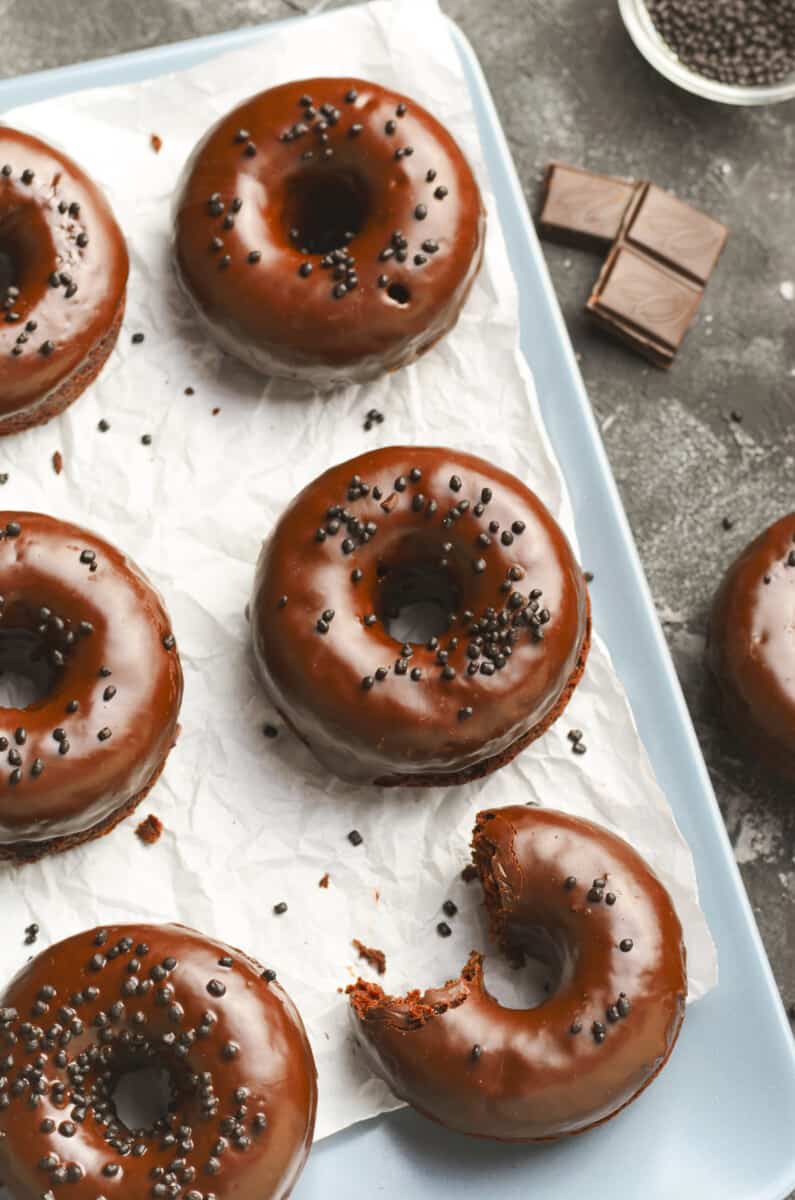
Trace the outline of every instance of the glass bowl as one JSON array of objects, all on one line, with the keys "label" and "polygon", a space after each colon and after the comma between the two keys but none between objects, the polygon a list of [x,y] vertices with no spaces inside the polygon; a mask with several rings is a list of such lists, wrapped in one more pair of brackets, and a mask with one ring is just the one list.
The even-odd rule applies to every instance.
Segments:
[{"label": "glass bowl", "polygon": [[653,24],[644,0],[618,0],[619,10],[630,37],[641,54],[659,73],[686,91],[716,102],[747,106],[771,104],[795,98],[795,73],[772,85],[750,86],[725,84],[711,80],[684,65],[661,37]]}]

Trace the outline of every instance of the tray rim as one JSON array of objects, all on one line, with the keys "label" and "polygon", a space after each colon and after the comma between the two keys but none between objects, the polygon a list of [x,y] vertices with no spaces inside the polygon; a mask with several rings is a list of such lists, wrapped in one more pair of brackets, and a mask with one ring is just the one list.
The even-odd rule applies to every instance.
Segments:
[{"label": "tray rim", "polygon": [[[496,106],[480,63],[468,38],[452,19],[445,16],[453,41],[478,91],[473,98],[482,103],[506,184],[546,298],[555,334],[555,354],[562,357],[568,389],[576,402],[579,434],[584,436],[595,459],[600,484],[640,606],[645,636],[650,639],[654,660],[646,672],[659,676],[665,685],[686,756],[686,769],[694,771],[694,792],[700,793],[701,816],[708,821],[711,845],[704,847],[687,838],[695,864],[703,903],[703,874],[707,861],[715,871],[713,856],[716,852],[753,953],[760,983],[764,985],[770,1018],[781,1037],[782,1059],[789,1063],[795,1081],[795,1044],[788,1020],[733,852],[673,661],[656,614],[655,605],[584,384],[571,341]],[[113,74],[122,65],[126,82],[136,82],[190,66],[198,60],[245,48],[275,31],[307,20],[330,21],[340,10],[280,18],[217,33],[160,44],[0,79],[0,124],[6,110],[64,94],[118,83]],[[795,1156],[789,1169],[775,1179],[766,1180],[747,1200],[786,1200],[795,1187]],[[562,462],[566,457],[554,435],[539,388],[539,398],[547,430],[567,483],[576,517],[576,495]],[[641,719],[635,719],[658,778],[666,774],[644,734]],[[686,813],[673,794],[668,796],[679,827],[687,826]],[[641,708],[623,671],[617,667],[635,716]],[[717,932],[718,925],[704,905],[720,956],[726,949]],[[624,655],[613,646],[600,621],[602,636],[616,665]],[[351,1128],[364,1130],[394,1115],[385,1114]],[[191,58],[191,64],[177,62],[183,54]],[[522,281],[516,280],[521,302]],[[335,1139],[325,1141],[329,1149]]]}]

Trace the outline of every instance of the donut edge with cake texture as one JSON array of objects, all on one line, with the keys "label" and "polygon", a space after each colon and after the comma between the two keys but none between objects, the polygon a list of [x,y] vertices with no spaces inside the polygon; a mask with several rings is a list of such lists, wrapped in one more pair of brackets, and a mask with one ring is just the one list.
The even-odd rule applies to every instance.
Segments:
[{"label": "donut edge with cake texture", "polygon": [[[373,450],[329,469],[300,492],[278,520],[259,556],[250,608],[254,654],[265,690],[283,717],[328,769],[345,778],[384,785],[442,786],[479,778],[506,763],[557,720],[581,678],[590,644],[590,607],[584,576],[560,527],[536,495],[514,476],[472,455],[444,448],[396,446]],[[446,616],[446,630],[424,643],[403,644],[389,633],[389,613],[396,593],[418,570],[439,577],[458,607]]]},{"label": "donut edge with cake texture", "polygon": [[408,364],[433,346],[456,323],[482,260],[486,219],[477,182],[460,148],[444,126],[412,99],[368,81],[349,78],[316,78],[284,84],[249,98],[215,124],[197,144],[184,170],[175,205],[175,260],[178,277],[203,327],[225,350],[264,374],[302,379],[321,389],[369,380]]},{"label": "donut edge with cake texture", "polygon": [[745,547],[728,569],[714,597],[709,620],[706,659],[717,693],[723,717],[744,748],[763,769],[795,781],[795,644],[791,633],[795,609],[795,512],[777,519]]},{"label": "donut edge with cake texture", "polygon": [[[163,601],[142,571],[117,548],[86,529],[39,513],[0,512],[0,577],[3,581],[0,632],[9,631],[11,652],[21,637],[38,660],[42,697],[26,708],[0,708],[0,861],[31,862],[107,833],[138,805],[156,783],[178,735],[183,678],[176,642]],[[20,670],[30,670],[29,657]]]},{"label": "donut edge with cake texture", "polygon": [[523,1010],[501,1006],[484,985],[482,955],[473,950],[459,979],[401,997],[388,996],[380,986],[360,979],[348,988],[352,1031],[372,1070],[401,1098],[425,1116],[459,1133],[508,1142],[543,1141],[581,1133],[614,1117],[656,1078],[672,1054],[684,1016],[687,989],[686,956],[681,927],[670,897],[653,871],[627,842],[597,825],[561,812],[521,805],[479,813],[473,835],[473,860],[483,887],[492,936],[501,952],[519,966],[527,955],[543,959],[555,977],[548,996],[537,1007]]},{"label": "donut edge with cake texture", "polygon": [[0,123],[0,307],[4,315],[0,328],[0,437],[50,421],[78,398],[101,371],[117,340],[124,313],[129,263],[125,240],[105,197],[80,166],[65,154],[36,137]]},{"label": "donut edge with cake texture", "polygon": [[[37,1200],[53,1194],[149,1196],[159,1181],[170,1195],[229,1197],[249,1196],[285,1200],[300,1175],[311,1147],[317,1104],[316,1067],[299,1012],[271,970],[240,951],[183,926],[130,923],[85,931],[43,950],[20,970],[0,997],[0,1174],[14,1200]],[[153,1064],[170,1072],[174,1105],[149,1130],[132,1132],[118,1119],[112,1097],[119,1077]]]}]

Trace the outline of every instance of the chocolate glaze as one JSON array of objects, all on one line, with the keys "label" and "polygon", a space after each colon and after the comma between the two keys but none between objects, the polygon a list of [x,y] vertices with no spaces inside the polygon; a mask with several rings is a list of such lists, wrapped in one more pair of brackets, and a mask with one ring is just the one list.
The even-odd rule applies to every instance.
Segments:
[{"label": "chocolate glaze", "polygon": [[795,512],[776,521],[746,548],[728,570],[713,602],[708,639],[708,662],[717,684],[726,718],[742,741],[761,764],[795,780],[795,566]]},{"label": "chocolate glaze", "polygon": [[[197,145],[185,170],[176,205],[176,260],[179,277],[211,335],[229,352],[264,373],[305,378],[317,386],[365,380],[409,363],[453,327],[480,263],[486,221],[476,181],[456,142],[438,121],[411,99],[361,79],[323,78],[286,83],[250,98],[216,124]],[[354,258],[358,285],[338,299],[332,293],[337,281],[314,249],[307,228],[323,233],[323,219],[330,209],[336,214],[325,223],[356,235],[348,242],[325,239],[323,251],[343,246]],[[397,231],[406,239],[406,262],[379,257]],[[407,303],[394,298],[393,288],[408,290]],[[298,273],[303,263],[313,268],[306,278]],[[313,98],[312,109],[300,104],[301,96]],[[321,103],[331,106],[328,119],[320,110]],[[438,247],[430,252],[422,247],[427,240]]]},{"label": "chocolate glaze", "polygon": [[[254,649],[262,680],[278,709],[328,768],[345,778],[395,784],[432,774],[444,780],[504,752],[554,711],[576,671],[581,671],[588,627],[587,593],[582,575],[563,532],[537,497],[515,477],[477,457],[447,449],[398,446],[375,450],[330,469],[306,487],[282,515],[259,558],[250,608]],[[457,601],[454,617],[434,648],[416,643],[401,675],[402,644],[388,633],[388,588],[413,568],[442,571]],[[518,625],[510,657],[490,674],[468,674],[472,621],[481,618],[488,606],[516,614],[521,610],[508,608],[513,591],[527,599],[532,589],[542,589],[534,603],[545,620],[541,641],[528,625]],[[377,526],[368,540],[351,536],[346,524],[317,542],[317,530],[329,528],[328,509],[341,505],[359,521]],[[354,475],[369,488],[367,495],[348,500]],[[317,631],[325,609],[335,612],[326,632]],[[477,504],[485,487],[493,493],[480,514]],[[469,506],[455,521],[447,515],[458,504]],[[520,575],[501,591],[511,567]],[[460,478],[460,490],[450,488],[453,476]],[[489,534],[489,522],[498,522],[499,530]],[[420,668],[422,677],[414,681],[410,671]],[[446,679],[444,665],[456,673]],[[404,491],[394,488],[403,477]]]},{"label": "chocolate glaze", "polygon": [[[138,567],[115,548],[88,531],[42,514],[2,512],[0,516],[0,575],[3,600],[0,606],[0,654],[4,666],[21,666],[22,650],[32,649],[49,687],[42,699],[25,709],[0,708],[0,762],[0,858],[13,855],[15,846],[89,832],[144,789],[157,774],[175,739],[182,692],[182,671],[163,602]],[[7,533],[19,526],[17,537]],[[23,729],[24,741],[14,734]]]},{"label": "chocolate glaze", "polygon": [[[166,1195],[281,1200],[289,1195],[310,1150],[316,1107],[316,1075],[312,1054],[299,1014],[279,983],[243,953],[182,926],[135,924],[88,931],[61,942],[34,958],[11,982],[0,1003],[0,1173],[15,1200],[37,1200],[54,1195],[86,1200],[119,1195],[144,1200],[158,1182],[180,1185]],[[117,1080],[127,1072],[156,1065],[170,1072],[174,1107],[158,1129],[131,1132],[118,1120],[114,1107],[96,1110],[93,1103],[111,1100]]]},{"label": "chocolate glaze", "polygon": [[[0,434],[7,423],[18,429],[20,424],[6,419],[29,409],[31,424],[55,391],[67,384],[99,347],[123,307],[129,266],[125,242],[109,206],[99,189],[71,159],[33,136],[0,125],[0,304],[9,301],[0,320]],[[64,273],[69,281],[52,285],[49,279]],[[18,290],[18,296],[7,296],[7,284]],[[48,342],[52,350],[42,350]]]},{"label": "chocolate glaze", "polygon": [[683,1019],[686,990],[685,954],[680,924],[666,890],[645,862],[626,842],[596,825],[559,812],[514,806],[479,814],[473,837],[473,857],[482,881],[493,932],[502,950],[520,963],[526,952],[547,962],[556,979],[550,997],[530,1011],[500,1006],[484,987],[481,955],[473,952],[459,980],[399,999],[360,979],[350,990],[355,1034],[373,1068],[400,1097],[440,1123],[464,1133],[507,1141],[534,1141],[578,1133],[613,1116],[640,1093],[662,1068],[673,1048]]}]

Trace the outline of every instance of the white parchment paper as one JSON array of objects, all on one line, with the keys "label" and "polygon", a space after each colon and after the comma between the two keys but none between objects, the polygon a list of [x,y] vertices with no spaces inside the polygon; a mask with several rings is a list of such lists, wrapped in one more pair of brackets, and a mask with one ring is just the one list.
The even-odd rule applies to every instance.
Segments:
[{"label": "white parchment paper", "polygon": [[[182,735],[159,784],[137,819],[154,810],[167,827],[158,845],[146,849],[133,834],[135,817],[103,840],[23,869],[0,868],[0,980],[24,963],[23,929],[33,920],[42,927],[38,947],[98,922],[180,920],[241,947],[276,969],[307,1022],[320,1073],[319,1138],[397,1105],[382,1083],[370,1076],[350,1044],[344,986],[361,971],[350,941],[357,937],[387,953],[389,990],[436,984],[459,972],[471,947],[486,948],[478,885],[460,881],[477,808],[531,800],[595,819],[628,838],[651,862],[674,896],[686,933],[692,999],[716,983],[715,951],[697,897],[693,863],[641,745],[620,683],[597,637],[586,673],[563,720],[512,764],[480,784],[421,792],[356,788],[330,777],[288,731],[266,740],[262,723],[275,719],[252,673],[244,613],[260,542],[292,494],[330,464],[381,443],[448,444],[489,457],[531,484],[575,540],[567,492],[544,432],[531,378],[517,347],[517,295],[485,173],[467,87],[444,19],[432,0],[397,0],[344,11],[276,32],[258,45],[173,76],[54,99],[6,114],[4,119],[65,147],[104,185],[129,240],[132,262],[128,314],[120,343],[97,383],[57,421],[0,444],[0,468],[11,476],[0,492],[2,507],[39,509],[92,527],[134,557],[163,591],[187,675]],[[179,168],[207,125],[247,95],[289,79],[330,73],[362,75],[398,88],[432,109],[454,131],[480,176],[490,220],[485,264],[455,332],[414,367],[322,400],[297,387],[262,379],[223,355],[201,335],[174,283],[170,262],[169,208]],[[489,967],[499,997],[530,995],[527,979],[500,977]],[[434,930],[447,897],[460,905],[451,937],[443,941]],[[583,730],[589,753],[574,757],[565,733],[575,725]],[[365,433],[363,415],[374,406],[385,414],[384,423]],[[63,453],[64,471],[56,477],[50,460],[55,449]],[[365,842],[354,848],[346,836],[357,827]],[[164,140],[159,155],[149,146],[152,132]],[[272,905],[284,899],[289,911],[275,917]],[[133,331],[145,332],[144,345],[131,345]]]}]

